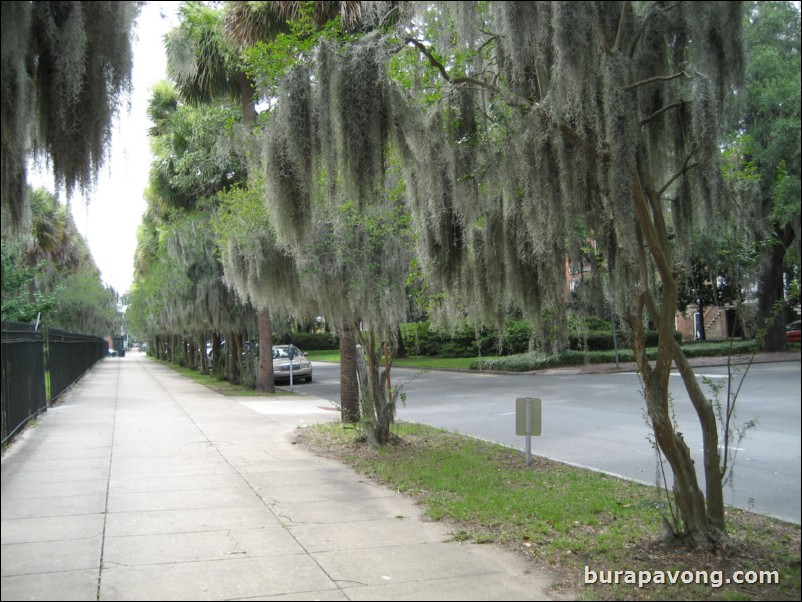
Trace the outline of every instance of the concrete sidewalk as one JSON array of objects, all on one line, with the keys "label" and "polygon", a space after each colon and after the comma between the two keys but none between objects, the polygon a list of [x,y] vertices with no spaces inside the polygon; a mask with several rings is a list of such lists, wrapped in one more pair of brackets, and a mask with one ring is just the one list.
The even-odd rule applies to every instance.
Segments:
[{"label": "concrete sidewalk", "polygon": [[317,398],[226,398],[136,354],[101,361],[65,398],[15,441],[2,460],[2,600],[550,600],[549,576],[513,553],[491,546],[451,542],[447,525],[425,521],[419,508],[404,496],[371,483],[341,464],[314,455],[289,442],[296,426],[338,419],[331,403]]}]

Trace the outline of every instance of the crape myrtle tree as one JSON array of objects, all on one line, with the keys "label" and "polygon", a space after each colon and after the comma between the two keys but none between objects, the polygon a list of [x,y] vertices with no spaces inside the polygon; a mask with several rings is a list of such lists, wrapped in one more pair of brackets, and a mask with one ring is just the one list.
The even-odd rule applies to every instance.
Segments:
[{"label": "crape myrtle tree", "polygon": [[[696,228],[715,229],[724,210],[718,133],[722,104],[738,83],[742,68],[740,3],[584,2],[423,3],[413,19],[385,39],[386,56],[396,87],[385,86],[381,69],[369,69],[371,86],[342,82],[365,96],[351,99],[356,115],[383,115],[382,127],[356,122],[348,140],[337,139],[338,160],[352,171],[325,170],[363,191],[371,191],[390,141],[401,157],[419,252],[429,278],[471,311],[493,318],[510,305],[518,307],[552,339],[565,331],[565,259],[578,257],[591,236],[603,261],[610,298],[629,325],[655,441],[673,471],[673,493],[680,520],[675,529],[697,545],[715,543],[726,533],[715,410],[698,386],[694,373],[673,336],[678,289],[678,264]],[[700,488],[691,451],[673,422],[668,389],[670,369],[676,363],[702,428],[705,491]],[[660,334],[655,361],[647,360],[645,332],[650,321]],[[379,45],[375,39],[364,39],[350,52],[355,56]],[[294,163],[283,172],[304,169],[304,163]],[[295,135],[287,141],[311,139]]]},{"label": "crape myrtle tree", "polygon": [[0,97],[2,168],[0,192],[3,213],[8,215],[3,222],[4,230],[24,228],[30,216],[26,185],[27,177],[26,163],[31,157],[51,163],[57,185],[65,187],[68,193],[76,187],[83,190],[90,188],[107,155],[110,146],[112,121],[131,83],[131,33],[141,2],[14,2],[1,3],[2,43],[2,93]]}]

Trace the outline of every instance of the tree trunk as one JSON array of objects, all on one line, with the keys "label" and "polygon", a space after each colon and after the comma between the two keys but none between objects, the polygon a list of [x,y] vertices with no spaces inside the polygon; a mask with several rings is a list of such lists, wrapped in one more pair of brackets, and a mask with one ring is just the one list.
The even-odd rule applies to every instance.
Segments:
[{"label": "tree trunk", "polygon": [[[632,191],[634,207],[640,229],[640,258],[642,280],[629,316],[629,321],[633,331],[633,346],[640,375],[643,380],[648,414],[653,427],[657,445],[671,467],[674,479],[673,492],[684,530],[676,529],[693,544],[699,546],[715,542],[724,531],[723,502],[720,521],[717,515],[711,524],[690,451],[680,433],[676,431],[670,412],[668,384],[673,360],[678,359],[685,384],[702,426],[706,469],[707,488],[715,515],[718,511],[719,498],[722,494],[715,419],[706,409],[708,403],[700,392],[692,369],[681,353],[675,354],[676,341],[673,337],[675,312],[678,290],[667,229],[660,202],[653,188],[644,186],[640,175],[636,170],[633,174]],[[655,325],[659,335],[657,357],[652,367],[647,357],[644,322],[644,308]],[[656,287],[649,285],[649,267],[647,251],[659,276],[662,287],[661,306],[657,302],[652,292]],[[680,527],[679,520],[674,526]]]},{"label": "tree trunk", "polygon": [[225,361],[222,350],[222,344],[221,337],[219,332],[214,332],[212,336],[212,364],[211,368],[213,373],[216,378],[220,379],[224,373]]},{"label": "tree trunk", "polygon": [[[377,341],[376,333],[371,331],[365,334],[360,332],[360,338],[362,351],[357,353],[357,360],[360,402],[362,412],[362,418],[369,444],[374,447],[381,447],[389,443],[392,435],[391,428],[394,421],[397,392],[390,387],[389,376],[392,362],[390,350],[385,343]],[[380,371],[382,360],[381,355],[384,351],[385,370]]]},{"label": "tree trunk", "polygon": [[397,344],[396,357],[401,358],[406,358],[407,354],[403,339],[403,336],[400,325],[397,328],[396,334],[397,340]]},{"label": "tree trunk", "polygon": [[240,345],[239,341],[240,337],[239,333],[232,331],[229,335],[226,345],[228,362],[228,379],[231,384],[239,384],[241,377],[241,372],[240,368],[241,364],[240,357],[241,359]]},{"label": "tree trunk", "polygon": [[787,351],[787,346],[785,335],[785,312],[775,310],[776,304],[784,299],[784,261],[787,250],[794,239],[793,229],[789,228],[782,230],[775,228],[774,241],[768,246],[759,277],[758,292],[758,330],[766,329],[763,344],[763,350],[769,352]]},{"label": "tree trunk", "polygon": [[634,331],[633,346],[641,376],[644,383],[644,392],[648,413],[658,447],[670,465],[674,480],[672,491],[682,522],[675,518],[673,526],[676,535],[686,537],[695,545],[700,546],[711,541],[709,524],[707,518],[705,500],[697,480],[694,462],[681,434],[676,432],[670,415],[667,382],[667,372],[660,369],[664,359],[658,350],[658,360],[653,368],[647,360],[644,329],[639,317],[633,313],[631,317]]},{"label": "tree trunk", "polygon": [[706,504],[709,524],[723,534],[725,531],[725,518],[723,488],[723,479],[717,420],[713,406],[700,387],[699,382],[679,344],[674,339],[673,346],[673,352],[674,362],[680,372],[685,386],[698,417],[702,431],[706,493]]},{"label": "tree trunk", "polygon": [[339,326],[340,372],[341,419],[343,423],[354,424],[359,422],[359,384],[357,374],[357,350],[353,327],[346,323]]},{"label": "tree trunk", "polygon": [[704,300],[700,298],[697,302],[697,310],[699,314],[699,328],[696,334],[696,339],[700,341],[706,341],[705,316],[704,312],[705,310]]},{"label": "tree trunk", "polygon": [[200,352],[200,364],[199,368],[201,373],[205,374],[209,374],[209,359],[207,354],[206,345],[206,333],[204,333],[201,338],[200,345],[201,345]]},{"label": "tree trunk", "polygon": [[275,387],[272,356],[272,317],[269,308],[266,308],[257,312],[259,339],[259,349],[258,374],[256,390],[262,392],[275,393]]}]

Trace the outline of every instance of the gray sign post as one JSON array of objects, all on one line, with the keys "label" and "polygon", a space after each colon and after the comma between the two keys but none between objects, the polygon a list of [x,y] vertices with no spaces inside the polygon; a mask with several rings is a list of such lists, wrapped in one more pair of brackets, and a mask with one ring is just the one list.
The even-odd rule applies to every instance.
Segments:
[{"label": "gray sign post", "polygon": [[531,436],[541,436],[541,398],[516,398],[516,435],[526,437],[525,448],[527,458],[526,462],[527,466],[531,465]]}]

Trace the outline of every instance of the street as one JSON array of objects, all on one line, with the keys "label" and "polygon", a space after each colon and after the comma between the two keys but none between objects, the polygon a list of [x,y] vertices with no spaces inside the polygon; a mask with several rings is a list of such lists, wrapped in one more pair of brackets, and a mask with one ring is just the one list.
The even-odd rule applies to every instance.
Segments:
[{"label": "street", "polygon": [[[393,384],[402,384],[407,402],[398,409],[399,420],[418,422],[488,440],[524,450],[524,438],[515,435],[515,398],[536,396],[543,400],[543,435],[532,440],[532,453],[654,485],[659,468],[652,444],[638,377],[635,373],[579,374],[555,370],[553,374],[504,375],[441,371],[426,372],[398,368],[393,370]],[[737,428],[756,418],[757,426],[747,430],[746,437],[734,447],[737,453],[734,476],[725,488],[725,500],[729,505],[799,523],[802,516],[800,482],[800,362],[753,364],[739,395],[734,422]],[[701,469],[701,435],[698,422],[679,376],[672,376],[672,395],[677,422]],[[297,386],[295,390],[339,402],[339,365],[315,362],[315,382]],[[697,370],[697,375],[721,382],[725,367],[710,367]]]}]

